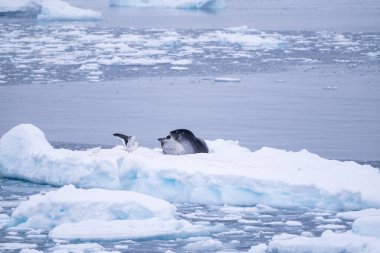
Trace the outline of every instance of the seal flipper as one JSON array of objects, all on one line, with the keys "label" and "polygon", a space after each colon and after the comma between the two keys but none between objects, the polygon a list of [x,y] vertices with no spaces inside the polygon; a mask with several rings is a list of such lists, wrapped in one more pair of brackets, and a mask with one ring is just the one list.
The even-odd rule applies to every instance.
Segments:
[{"label": "seal flipper", "polygon": [[125,146],[127,146],[130,136],[129,136],[122,134],[118,133],[114,133],[113,136],[118,137],[124,141]]}]

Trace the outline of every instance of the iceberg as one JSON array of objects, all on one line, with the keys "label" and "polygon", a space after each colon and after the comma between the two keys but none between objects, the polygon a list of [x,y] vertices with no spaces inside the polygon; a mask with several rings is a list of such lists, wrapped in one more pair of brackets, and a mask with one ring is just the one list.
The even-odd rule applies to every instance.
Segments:
[{"label": "iceberg", "polygon": [[95,189],[79,189],[71,185],[67,185],[57,190],[31,196],[28,200],[20,204],[13,212],[8,226],[21,228],[50,230],[49,236],[54,239],[77,240],[113,240],[136,239],[159,237],[187,236],[208,234],[210,230],[206,225],[194,225],[185,220],[179,220],[175,218],[176,207],[166,201],[135,192],[115,190]]},{"label": "iceberg", "polygon": [[363,165],[353,162],[344,162],[324,159],[305,150],[294,152],[269,148],[263,148],[253,152],[241,146],[235,141],[216,140],[207,142],[211,153],[178,156],[164,155],[161,149],[152,149],[141,147],[132,153],[127,153],[121,145],[110,149],[93,149],[82,151],[75,151],[64,149],[54,149],[48,142],[40,129],[30,124],[22,124],[15,127],[2,136],[0,140],[0,175],[7,177],[31,181],[31,182],[59,186],[70,184],[83,188],[97,188],[134,191],[146,194],[175,203],[182,203],[247,205],[255,205],[259,203],[275,207],[299,207],[322,208],[333,210],[346,211],[380,207],[380,197],[378,193],[380,189],[380,174],[378,170],[368,165]]},{"label": "iceberg", "polygon": [[133,7],[144,8],[148,7],[159,8],[166,8],[187,9],[194,9],[213,10],[225,8],[225,4],[223,0],[109,0],[110,6],[122,6]]},{"label": "iceberg", "polygon": [[72,6],[66,2],[59,0],[16,0],[14,1],[2,1],[0,4],[0,15],[7,16],[14,16],[35,17],[39,20],[49,21],[52,20],[68,21],[73,20],[97,20],[101,18],[101,13],[91,10],[78,8]]}]

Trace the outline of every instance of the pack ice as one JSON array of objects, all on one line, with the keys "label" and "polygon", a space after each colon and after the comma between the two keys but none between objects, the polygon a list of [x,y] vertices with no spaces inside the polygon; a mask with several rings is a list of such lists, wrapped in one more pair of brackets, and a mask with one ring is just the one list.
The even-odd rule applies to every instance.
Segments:
[{"label": "pack ice", "polygon": [[49,144],[41,130],[30,124],[23,124],[15,127],[2,136],[0,140],[0,174],[6,177],[21,179],[37,183],[60,186],[71,184],[83,188],[119,189],[143,193],[172,202],[211,204],[254,205],[259,203],[277,207],[293,207],[298,206],[339,210],[355,210],[380,207],[380,175],[378,170],[368,165],[361,165],[354,162],[344,162],[324,159],[305,150],[293,152],[269,148],[263,148],[253,152],[233,141],[216,140],[207,142],[211,153],[179,156],[164,155],[160,149],[152,149],[141,147],[132,153],[127,153],[120,145],[110,149],[95,148],[84,151],[75,151],[64,149],[55,149]]},{"label": "pack ice", "polygon": [[68,20],[96,20],[101,18],[101,13],[91,10],[78,8],[72,6],[66,2],[59,0],[14,0],[12,1],[0,1],[0,14],[7,16],[13,16],[36,17],[40,20],[59,20],[63,21]]}]

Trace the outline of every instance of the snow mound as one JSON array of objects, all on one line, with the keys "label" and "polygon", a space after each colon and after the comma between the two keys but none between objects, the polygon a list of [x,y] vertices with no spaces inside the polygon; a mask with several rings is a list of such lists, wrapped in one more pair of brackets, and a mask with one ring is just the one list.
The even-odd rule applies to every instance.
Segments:
[{"label": "snow mound", "polygon": [[78,189],[71,185],[67,185],[57,190],[49,192],[43,195],[34,195],[17,207],[12,214],[11,221],[8,226],[22,228],[50,230],[49,236],[54,239],[77,240],[112,240],[137,239],[168,236],[172,237],[179,236],[187,236],[207,234],[212,229],[202,225],[194,225],[185,220],[178,220],[174,217],[177,208],[166,201],[139,193],[126,191],[98,189]]},{"label": "snow mound", "polygon": [[192,9],[213,10],[225,8],[225,4],[223,0],[109,0],[110,6],[122,6],[133,7],[144,8],[148,7],[159,8],[167,8],[188,9]]},{"label": "snow mound", "polygon": [[13,16],[36,17],[40,20],[58,20],[62,21],[75,20],[97,20],[101,18],[101,13],[91,10],[74,7],[63,1],[59,0],[15,0],[13,1],[4,1],[0,2],[0,14],[8,16]]},{"label": "snow mound", "polygon": [[79,151],[52,148],[45,138],[41,130],[30,124],[24,124],[15,127],[0,138],[0,174],[7,177],[27,180],[37,183],[45,183],[59,186],[72,184],[78,187],[132,190],[174,202],[209,204],[255,205],[259,203],[277,207],[304,207],[349,210],[380,207],[380,183],[380,174],[378,170],[368,165],[360,165],[354,162],[343,162],[324,159],[305,150],[293,152],[269,148],[263,148],[254,152],[240,146],[238,142],[221,140],[207,141],[211,153],[178,156],[164,155],[160,149],[138,148],[134,153],[127,153],[120,145],[110,149]]}]

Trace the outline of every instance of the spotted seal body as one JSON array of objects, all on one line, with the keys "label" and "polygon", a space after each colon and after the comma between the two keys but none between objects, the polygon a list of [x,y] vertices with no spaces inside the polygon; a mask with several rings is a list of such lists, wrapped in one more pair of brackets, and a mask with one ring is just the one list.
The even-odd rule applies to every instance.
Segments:
[{"label": "spotted seal body", "polygon": [[186,129],[178,129],[170,132],[170,133],[167,137],[158,139],[161,143],[164,154],[179,155],[187,154],[202,153],[208,153],[209,151],[208,147],[204,140],[197,137],[190,131]]}]

